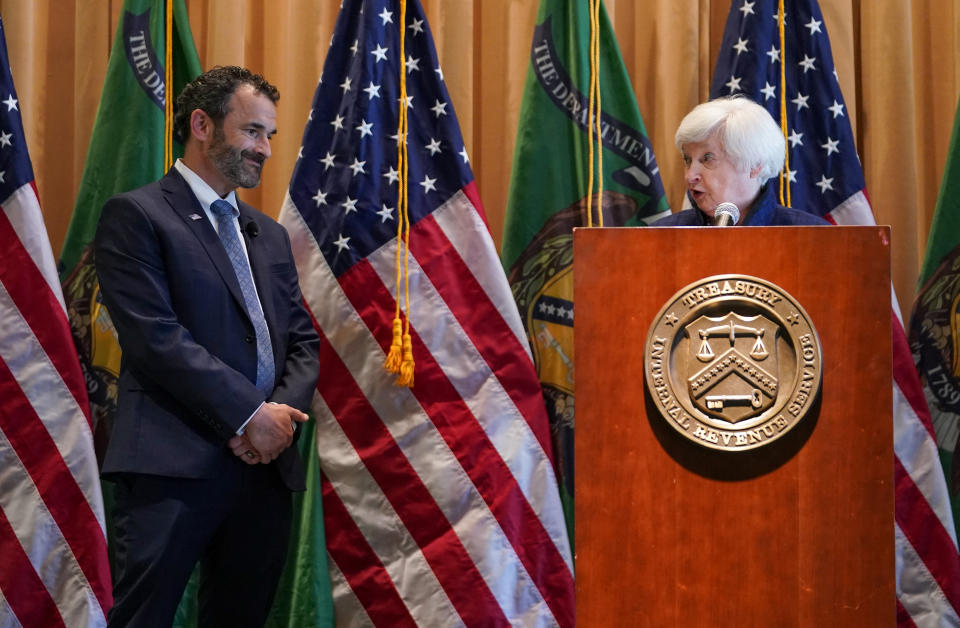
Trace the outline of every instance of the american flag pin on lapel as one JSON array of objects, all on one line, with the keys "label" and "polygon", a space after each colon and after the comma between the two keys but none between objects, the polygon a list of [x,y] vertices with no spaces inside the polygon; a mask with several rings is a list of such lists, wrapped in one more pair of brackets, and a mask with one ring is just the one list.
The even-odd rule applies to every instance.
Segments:
[{"label": "american flag pin on lapel", "polygon": [[194,213],[189,215],[189,218],[194,221],[199,220],[202,218],[199,214]]}]

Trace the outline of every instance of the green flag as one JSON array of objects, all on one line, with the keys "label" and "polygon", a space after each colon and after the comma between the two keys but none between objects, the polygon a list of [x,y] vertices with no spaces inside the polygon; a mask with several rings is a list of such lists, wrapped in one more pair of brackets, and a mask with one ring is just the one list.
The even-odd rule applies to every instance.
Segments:
[{"label": "green flag", "polygon": [[[176,95],[184,85],[201,71],[183,0],[173,0],[173,89],[165,90],[165,2],[161,0],[126,0],[110,54],[105,80],[75,206],[62,251],[59,265],[68,315],[88,386],[98,458],[102,460],[116,406],[120,353],[112,323],[105,309],[101,307],[91,245],[103,205],[108,198],[159,179],[164,173],[165,98],[168,92]],[[182,154],[182,147],[175,145],[175,156]]]},{"label": "green flag", "polygon": [[[501,256],[530,341],[551,422],[555,461],[570,536],[573,540],[573,430],[574,425],[572,228],[586,225],[588,153],[588,93],[590,74],[590,19],[588,3],[569,0],[542,0],[539,9],[519,120]],[[653,152],[605,8],[601,5],[599,25],[599,79],[602,109],[600,118],[603,153],[603,210],[605,226],[642,225],[669,212]]]},{"label": "green flag", "polygon": [[317,447],[316,422],[312,419],[303,425],[298,443],[305,468],[307,479],[307,492],[294,494],[293,509],[293,521],[285,569],[280,581],[275,601],[264,628],[298,628],[306,626],[321,628],[332,628],[334,624],[332,592],[328,567],[322,505],[321,473]]},{"label": "green flag", "polygon": [[930,232],[925,256],[918,282],[919,287],[910,322],[910,345],[923,385],[950,494],[954,521],[960,521],[960,464],[954,464],[960,438],[960,110],[958,110]]},{"label": "green flag", "polygon": [[[94,263],[92,242],[104,203],[111,196],[145,185],[164,175],[165,98],[170,94],[175,94],[201,71],[183,0],[173,0],[173,89],[168,90],[166,84],[166,3],[162,0],[125,0],[108,61],[106,75],[73,213],[60,257],[59,268],[69,320],[88,388],[97,458],[102,461],[113,423],[117,399],[117,382],[120,366],[120,350],[113,324],[101,301]],[[114,565],[112,506],[113,484],[103,483],[110,562]],[[182,146],[174,144],[174,156],[182,155]]]}]

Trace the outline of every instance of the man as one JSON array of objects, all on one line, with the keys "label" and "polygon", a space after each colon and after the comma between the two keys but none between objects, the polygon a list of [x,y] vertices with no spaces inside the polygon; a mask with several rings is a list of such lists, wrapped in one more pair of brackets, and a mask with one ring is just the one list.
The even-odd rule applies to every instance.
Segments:
[{"label": "man", "polygon": [[284,562],[290,527],[291,491],[305,489],[304,473],[297,449],[291,446],[296,424],[303,421],[318,377],[318,339],[302,302],[288,237],[281,225],[235,198],[235,188],[256,186],[275,131],[277,90],[260,76],[238,67],[217,67],[187,85],[178,99],[174,131],[185,146],[184,156],[160,181],[110,199],[104,207],[95,239],[95,257],[103,299],[115,324],[123,353],[117,416],[103,466],[104,477],[115,482],[115,605],[109,616],[110,626],[169,626],[196,561],[201,563],[199,626],[261,626],[265,621]]}]

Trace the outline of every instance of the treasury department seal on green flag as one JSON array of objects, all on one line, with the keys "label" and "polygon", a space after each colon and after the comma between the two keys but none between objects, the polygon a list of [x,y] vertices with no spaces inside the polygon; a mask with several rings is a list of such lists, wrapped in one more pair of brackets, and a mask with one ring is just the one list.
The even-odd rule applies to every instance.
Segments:
[{"label": "treasury department seal on green flag", "polygon": [[[116,406],[120,350],[109,314],[101,305],[91,245],[103,204],[113,195],[142,186],[161,177],[164,171],[165,98],[171,93],[173,98],[187,82],[199,74],[201,70],[183,0],[173,0],[172,64],[174,85],[168,90],[165,81],[166,57],[165,34],[166,6],[164,0],[126,0],[108,60],[105,80],[78,193],[59,263],[59,268],[69,320],[85,377],[91,404],[96,450],[100,460],[107,444]],[[175,157],[182,153],[182,146],[174,144]]]},{"label": "treasury department seal on green flag", "polygon": [[[544,0],[540,3],[520,114],[501,255],[531,345],[551,423],[556,468],[571,540],[573,536],[573,437],[574,421],[572,228],[587,225],[588,123],[588,91],[590,75],[590,19],[588,3],[565,0]],[[599,27],[599,78],[602,111],[600,118],[603,159],[603,213],[605,226],[644,225],[669,212],[654,155],[606,12],[601,4]],[[615,263],[615,252],[611,252],[611,263]]]},{"label": "treasury department seal on green flag", "polygon": [[954,522],[960,515],[960,465],[956,464],[956,454],[960,432],[960,114],[956,119],[923,264],[918,282],[919,287],[910,321],[909,342],[923,385],[950,494]]}]

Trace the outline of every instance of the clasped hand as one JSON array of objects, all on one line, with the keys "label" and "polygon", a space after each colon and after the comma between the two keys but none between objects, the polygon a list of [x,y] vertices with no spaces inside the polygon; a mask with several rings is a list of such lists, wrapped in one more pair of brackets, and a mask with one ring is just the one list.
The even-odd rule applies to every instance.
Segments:
[{"label": "clasped hand", "polygon": [[235,455],[248,464],[268,463],[272,461],[293,442],[293,422],[303,423],[308,420],[308,415],[286,404],[264,403],[253,416],[247,424],[243,434],[235,436],[228,441],[228,445]]}]

